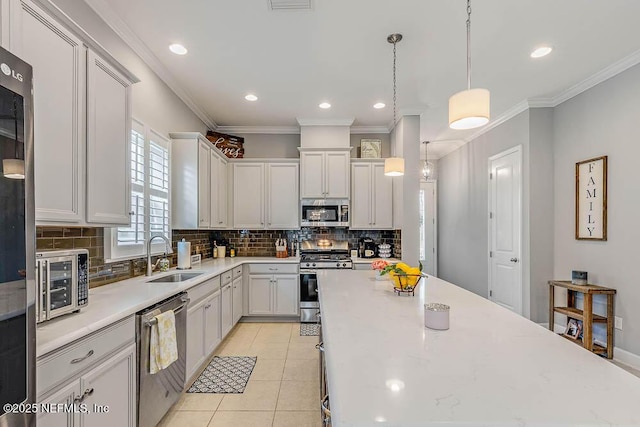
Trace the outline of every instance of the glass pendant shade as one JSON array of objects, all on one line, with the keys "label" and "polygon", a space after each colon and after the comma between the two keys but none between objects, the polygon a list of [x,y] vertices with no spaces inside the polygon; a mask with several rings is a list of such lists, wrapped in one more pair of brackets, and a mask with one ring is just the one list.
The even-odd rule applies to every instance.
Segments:
[{"label": "glass pendant shade", "polygon": [[430,162],[425,160],[424,165],[423,163],[422,174],[424,179],[427,180],[432,176],[433,172],[433,164]]},{"label": "glass pendant shade", "polygon": [[2,164],[3,162],[3,173],[4,177],[11,179],[24,179],[25,177],[24,161],[20,159],[3,159]]},{"label": "glass pendant shade", "polygon": [[384,168],[384,174],[387,176],[404,176],[404,159],[397,157],[391,157],[385,159]]},{"label": "glass pendant shade", "polygon": [[449,100],[449,125],[451,129],[459,130],[476,128],[487,124],[490,118],[490,92],[486,89],[477,88],[461,91],[451,96]]}]

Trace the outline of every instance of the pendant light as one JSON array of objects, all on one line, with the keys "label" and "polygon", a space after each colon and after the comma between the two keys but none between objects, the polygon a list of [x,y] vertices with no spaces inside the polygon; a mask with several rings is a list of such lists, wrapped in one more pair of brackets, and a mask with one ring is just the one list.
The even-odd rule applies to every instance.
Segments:
[{"label": "pendant light", "polygon": [[485,125],[490,120],[490,94],[489,90],[479,88],[471,89],[471,55],[470,51],[471,37],[471,9],[470,0],[467,0],[467,19],[466,23],[467,29],[467,90],[459,92],[451,96],[449,100],[449,125],[451,129],[470,129],[479,127]]},{"label": "pendant light", "polygon": [[3,165],[3,174],[5,178],[12,179],[25,179],[25,165],[24,160],[20,159],[18,147],[19,147],[18,136],[17,102],[14,96],[14,116],[13,116],[15,136],[14,144],[15,154],[14,152],[15,158],[3,159],[2,163]]},{"label": "pendant light", "polygon": [[422,170],[422,175],[424,179],[425,180],[429,180],[433,174],[434,166],[431,162],[428,161],[428,153],[427,149],[428,147],[429,141],[424,141],[423,144],[425,144],[425,159]]},{"label": "pendant light", "polygon": [[[393,127],[396,127],[396,102],[397,96],[396,73],[396,44],[402,40],[403,36],[399,33],[388,35],[387,42],[393,44]],[[384,170],[384,174],[387,176],[404,176],[404,159],[400,157],[391,157],[385,159]]]}]

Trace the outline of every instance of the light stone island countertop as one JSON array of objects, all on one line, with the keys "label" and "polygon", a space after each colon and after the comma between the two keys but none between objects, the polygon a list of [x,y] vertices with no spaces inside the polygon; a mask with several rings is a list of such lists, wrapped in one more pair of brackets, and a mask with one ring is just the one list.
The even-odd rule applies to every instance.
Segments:
[{"label": "light stone island countertop", "polygon": [[183,291],[187,290],[213,277],[240,265],[248,263],[288,263],[299,264],[299,258],[295,257],[286,258],[264,257],[239,257],[231,258],[227,257],[222,259],[209,259],[184,272],[192,273],[203,272],[203,274],[187,281],[176,283],[146,283],[150,280],[178,272],[174,269],[164,273],[154,273],[152,277],[140,276],[95,288],[89,290],[89,305],[78,313],[69,314],[37,325],[36,338],[36,356],[39,357],[134,314],[143,309]]},{"label": "light stone island countertop", "polygon": [[[318,279],[332,421],[334,427],[377,426],[640,426],[640,379],[558,335],[492,302],[445,281],[431,277],[423,281],[415,297],[394,294],[389,281],[375,281],[371,271],[326,270],[318,272]],[[424,327],[424,307],[425,302],[440,302],[450,306],[450,330],[436,331]]]}]

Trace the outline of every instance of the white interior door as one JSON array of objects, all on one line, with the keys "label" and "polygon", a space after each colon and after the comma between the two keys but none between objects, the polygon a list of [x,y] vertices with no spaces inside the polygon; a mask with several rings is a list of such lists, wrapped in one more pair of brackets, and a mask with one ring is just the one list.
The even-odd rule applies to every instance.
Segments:
[{"label": "white interior door", "polygon": [[437,185],[435,181],[421,182],[420,195],[420,237],[421,243],[420,260],[423,265],[423,272],[429,275],[437,276]]},{"label": "white interior door", "polygon": [[517,313],[522,315],[522,290],[523,286],[521,258],[522,178],[522,160],[521,147],[518,146],[490,158],[489,199],[489,299]]}]

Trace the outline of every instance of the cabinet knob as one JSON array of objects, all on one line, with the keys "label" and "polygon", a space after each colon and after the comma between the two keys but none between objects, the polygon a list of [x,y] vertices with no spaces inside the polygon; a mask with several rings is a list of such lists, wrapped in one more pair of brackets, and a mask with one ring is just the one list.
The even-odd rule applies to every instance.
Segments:
[{"label": "cabinet knob", "polygon": [[203,308],[207,309],[211,308],[211,304],[208,304]]},{"label": "cabinet knob", "polygon": [[510,259],[510,261],[514,263],[517,263],[518,262],[518,258],[514,258],[516,257]]},{"label": "cabinet knob", "polygon": [[129,214],[130,216],[134,216],[135,215],[135,211],[130,211]]}]

